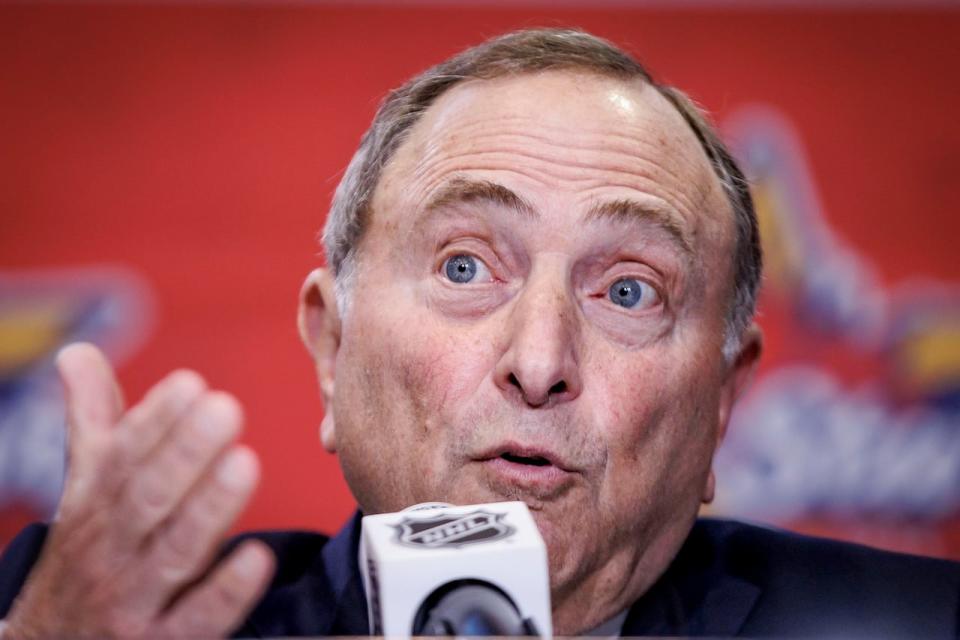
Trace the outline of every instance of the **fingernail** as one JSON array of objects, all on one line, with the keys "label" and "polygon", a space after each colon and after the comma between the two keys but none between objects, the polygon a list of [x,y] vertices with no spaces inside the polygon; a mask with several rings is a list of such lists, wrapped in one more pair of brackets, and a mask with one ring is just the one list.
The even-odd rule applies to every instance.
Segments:
[{"label": "fingernail", "polygon": [[227,488],[237,490],[247,489],[255,482],[257,465],[255,457],[248,449],[236,448],[226,454],[217,469],[216,475],[218,482]]},{"label": "fingernail", "polygon": [[177,400],[183,402],[188,402],[199,396],[206,387],[204,379],[198,374],[190,370],[182,369],[171,374],[169,382],[170,390],[170,395]]},{"label": "fingernail", "polygon": [[228,437],[234,430],[238,422],[235,409],[225,401],[218,398],[210,398],[203,402],[196,415],[196,422],[195,426],[200,436],[210,441],[220,441]]},{"label": "fingernail", "polygon": [[241,577],[248,578],[258,577],[264,570],[266,560],[263,553],[259,552],[252,548],[245,548],[239,553],[234,565],[236,571]]}]

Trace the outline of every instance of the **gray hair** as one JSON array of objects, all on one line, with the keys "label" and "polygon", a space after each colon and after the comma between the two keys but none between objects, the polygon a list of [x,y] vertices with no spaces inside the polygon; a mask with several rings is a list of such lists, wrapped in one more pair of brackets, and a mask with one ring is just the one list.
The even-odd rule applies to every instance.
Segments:
[{"label": "gray hair", "polygon": [[386,96],[335,192],[323,234],[323,242],[328,262],[336,276],[337,299],[342,311],[347,311],[358,246],[369,221],[372,198],[385,166],[417,122],[440,95],[460,83],[470,79],[483,79],[553,70],[578,70],[624,80],[640,79],[654,88],[675,107],[692,129],[723,187],[734,215],[736,244],[733,267],[734,296],[728,311],[723,356],[729,364],[739,352],[741,336],[754,317],[762,267],[762,257],[757,220],[751,195],[744,175],[703,112],[680,90],[655,82],[649,72],[631,56],[608,41],[578,30],[566,29],[531,29],[505,34],[466,50],[416,76]]}]

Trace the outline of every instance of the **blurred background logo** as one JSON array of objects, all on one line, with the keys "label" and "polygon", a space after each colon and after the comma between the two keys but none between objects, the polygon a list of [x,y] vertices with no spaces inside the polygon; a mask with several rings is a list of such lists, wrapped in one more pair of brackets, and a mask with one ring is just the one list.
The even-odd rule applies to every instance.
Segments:
[{"label": "blurred background logo", "polygon": [[65,426],[63,395],[52,364],[59,348],[72,341],[91,341],[103,347],[114,362],[122,362],[142,344],[152,324],[151,300],[147,286],[130,271],[118,269],[75,269],[52,271],[0,272],[0,509],[25,519],[51,517],[63,486]]},{"label": "blurred background logo", "polygon": [[[764,370],[735,413],[729,435],[717,461],[720,492],[716,511],[802,527],[837,526],[856,538],[862,526],[850,522],[888,523],[892,529],[906,526],[905,535],[955,517],[960,510],[960,290],[955,283],[918,278],[888,290],[879,281],[869,260],[843,241],[830,226],[810,176],[798,135],[785,117],[774,109],[752,106],[731,115],[726,131],[753,184],[767,266],[760,315],[774,315],[786,326],[779,340],[789,342],[788,355]],[[910,548],[913,542],[886,539],[886,546]]]}]

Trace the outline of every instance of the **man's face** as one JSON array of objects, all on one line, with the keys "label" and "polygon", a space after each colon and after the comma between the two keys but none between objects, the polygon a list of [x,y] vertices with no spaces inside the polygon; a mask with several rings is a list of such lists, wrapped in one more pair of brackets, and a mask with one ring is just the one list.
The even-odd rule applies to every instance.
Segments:
[{"label": "man's face", "polygon": [[[574,632],[617,612],[651,584],[681,544],[707,491],[710,463],[733,396],[730,370],[721,359],[726,314],[731,298],[732,214],[696,138],[679,115],[654,89],[594,75],[553,72],[461,84],[431,107],[386,167],[374,198],[370,223],[361,243],[348,312],[342,316],[327,444],[338,451],[346,478],[364,513],[395,511],[419,502],[475,503],[518,499],[528,503],[548,545],[555,610],[572,612],[555,620],[558,632]],[[594,605],[575,614],[577,599]]]}]

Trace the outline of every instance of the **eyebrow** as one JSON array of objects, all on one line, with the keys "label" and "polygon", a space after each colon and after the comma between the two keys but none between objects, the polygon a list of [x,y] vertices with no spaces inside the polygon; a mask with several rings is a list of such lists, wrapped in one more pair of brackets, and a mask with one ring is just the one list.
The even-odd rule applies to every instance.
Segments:
[{"label": "eyebrow", "polygon": [[688,233],[680,223],[675,215],[661,207],[647,205],[627,198],[622,198],[594,204],[587,213],[586,220],[613,220],[619,222],[628,222],[645,221],[653,224],[666,232],[686,255],[690,256],[694,254],[692,243]]},{"label": "eyebrow", "polygon": [[[493,181],[456,176],[441,186],[429,200],[424,208],[424,212],[428,215],[442,209],[462,203],[481,202],[511,209],[526,218],[539,218],[538,210],[528,201],[510,189]],[[626,198],[596,203],[590,208],[584,220],[609,220],[632,223],[643,221],[653,224],[667,233],[681,251],[690,258],[694,253],[691,239],[674,214],[664,208],[645,204]]]},{"label": "eyebrow", "polygon": [[425,207],[426,212],[431,212],[447,207],[462,203],[471,203],[476,202],[487,203],[514,210],[524,217],[534,218],[539,216],[536,209],[526,200],[511,190],[504,186],[491,181],[455,177],[443,185],[430,199]]}]

